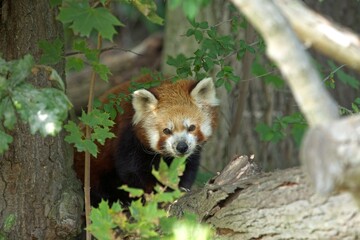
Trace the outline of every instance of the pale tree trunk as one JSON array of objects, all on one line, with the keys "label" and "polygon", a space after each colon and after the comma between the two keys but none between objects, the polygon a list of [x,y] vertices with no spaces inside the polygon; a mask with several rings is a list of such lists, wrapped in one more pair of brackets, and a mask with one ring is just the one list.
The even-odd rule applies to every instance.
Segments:
[{"label": "pale tree trunk", "polygon": [[[80,184],[76,178],[72,168],[72,150],[63,140],[65,134],[62,133],[55,137],[42,138],[39,134],[31,135],[28,125],[18,123],[15,130],[9,133],[15,138],[9,149],[0,159],[0,226],[3,226],[5,219],[10,215],[15,216],[15,221],[10,231],[5,233],[7,239],[69,239],[78,234],[81,226],[82,201]],[[56,19],[57,12],[55,8],[50,8],[49,1],[37,1],[36,4],[26,0],[18,0],[16,1],[1,1],[0,46],[0,51],[6,60],[18,59],[29,53],[33,55],[36,61],[40,58],[39,40],[53,40],[57,38],[63,39],[62,26]],[[28,78],[36,87],[48,87],[48,73],[40,73]],[[59,74],[64,78],[64,60],[55,67]]]},{"label": "pale tree trunk", "polygon": [[[333,0],[322,1],[312,0],[305,0],[304,2],[312,9],[322,15],[345,27],[351,29],[354,33],[360,34],[360,15],[358,14],[360,6],[360,1],[346,0],[341,1]],[[351,104],[355,98],[359,97],[360,93],[360,88],[357,89],[349,87],[349,86],[341,82],[335,75],[336,87],[333,89],[329,89],[330,92],[341,106],[351,109]],[[314,51],[311,51],[316,60],[320,62],[323,66],[327,66],[327,62],[329,58],[326,58],[325,56]],[[341,70],[344,70],[350,74],[360,81],[360,76],[359,72],[353,71],[346,66]],[[328,74],[332,71],[330,69],[324,74]],[[342,64],[336,63],[339,67]],[[349,53],[352,55],[355,53]]]}]

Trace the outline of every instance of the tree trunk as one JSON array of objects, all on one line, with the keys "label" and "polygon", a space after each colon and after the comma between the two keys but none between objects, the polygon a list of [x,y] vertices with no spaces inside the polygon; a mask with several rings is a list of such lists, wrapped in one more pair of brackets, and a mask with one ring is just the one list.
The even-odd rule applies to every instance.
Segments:
[{"label": "tree trunk", "polygon": [[358,226],[360,222],[360,213],[356,204],[351,195],[346,193],[326,198],[315,194],[307,178],[299,167],[270,173],[259,173],[255,164],[244,155],[233,160],[225,170],[202,189],[186,195],[171,206],[170,211],[173,215],[180,216],[185,212],[195,212],[201,222],[209,223],[215,228],[217,236],[223,239],[357,239],[360,233]]},{"label": "tree trunk", "polygon": [[[79,232],[81,224],[82,201],[80,184],[76,178],[72,168],[72,151],[64,141],[64,133],[60,133],[59,136],[42,138],[39,134],[31,135],[28,125],[18,123],[16,129],[10,133],[14,139],[9,149],[0,159],[0,226],[4,226],[5,219],[11,214],[16,218],[11,230],[5,233],[7,239],[68,239],[75,236]],[[38,45],[38,40],[53,40],[57,38],[63,40],[62,26],[56,19],[57,12],[55,8],[50,8],[49,1],[42,0],[35,3],[26,0],[8,1],[1,1],[0,50],[6,60],[18,59],[29,53],[33,55],[37,62],[40,58],[40,51]],[[29,81],[38,87],[48,87],[48,74],[41,72],[29,78]],[[54,67],[64,80],[64,60]]]},{"label": "tree trunk", "polygon": [[[324,1],[312,0],[303,0],[307,5],[315,11],[324,16],[332,20],[337,23],[342,25],[354,32],[360,34],[360,16],[358,12],[360,8],[360,4],[359,1],[347,0],[338,1],[336,0],[328,0]],[[359,97],[360,93],[360,88],[352,88],[340,81],[336,75],[334,78],[336,85],[335,89],[328,89],[332,94],[341,107],[351,108],[351,104],[355,98]],[[328,66],[328,58],[316,52],[312,51],[312,54],[316,60],[320,62],[324,66]],[[355,77],[360,82],[360,73],[350,70],[345,66],[343,70],[348,73]],[[328,74],[333,70],[326,68],[323,69],[325,70],[324,74]],[[341,65],[337,63],[338,67]]]}]

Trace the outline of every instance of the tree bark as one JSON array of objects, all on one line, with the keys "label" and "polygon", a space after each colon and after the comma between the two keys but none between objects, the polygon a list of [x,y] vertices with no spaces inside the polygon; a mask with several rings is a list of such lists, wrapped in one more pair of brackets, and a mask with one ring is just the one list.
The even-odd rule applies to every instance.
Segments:
[{"label": "tree bark", "polygon": [[[64,141],[64,133],[60,133],[59,136],[42,138],[39,134],[31,135],[28,125],[18,123],[15,130],[10,133],[15,138],[9,149],[0,159],[0,226],[3,226],[4,222],[9,215],[15,216],[15,221],[9,232],[5,233],[7,239],[68,239],[78,234],[81,226],[81,213],[83,209],[80,184],[72,169],[72,150]],[[51,8],[48,0],[37,1],[35,5],[30,1],[24,0],[10,1],[1,1],[0,44],[0,50],[6,60],[19,59],[30,52],[38,62],[41,53],[38,44],[39,40],[53,40],[57,38],[63,40],[62,26],[56,19],[57,12],[55,8]],[[40,72],[30,77],[29,81],[37,87],[49,87],[48,79],[49,75],[45,72]],[[64,60],[54,67],[64,80]]]},{"label": "tree bark", "polygon": [[180,216],[186,211],[196,213],[200,221],[211,224],[216,229],[216,236],[222,239],[357,239],[360,233],[358,226],[360,222],[360,213],[355,202],[349,194],[345,193],[325,198],[315,194],[307,178],[299,168],[294,168],[268,173],[259,173],[256,165],[244,155],[234,159],[220,175],[210,181],[203,189],[189,193],[172,205],[169,212],[173,215]]}]

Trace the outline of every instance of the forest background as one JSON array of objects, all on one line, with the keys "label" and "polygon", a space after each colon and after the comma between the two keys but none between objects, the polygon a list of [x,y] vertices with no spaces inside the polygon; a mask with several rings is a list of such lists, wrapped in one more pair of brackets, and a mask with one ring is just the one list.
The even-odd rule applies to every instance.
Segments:
[{"label": "forest background", "polygon": [[[167,11],[165,30],[157,25],[150,24],[138,11],[126,5],[115,5],[110,8],[126,27],[120,27],[112,42],[104,42],[100,62],[95,61],[90,64],[93,69],[97,67],[98,75],[108,78],[108,82],[96,81],[95,93],[99,95],[106,89],[123,81],[137,76],[144,67],[171,75],[190,76],[200,78],[203,74],[198,67],[196,60],[203,59],[205,64],[201,65],[215,79],[221,101],[221,119],[218,130],[212,140],[207,145],[204,151],[202,170],[198,180],[199,185],[222,169],[235,156],[241,154],[254,155],[257,163],[266,171],[299,165],[298,151],[300,142],[307,125],[281,75],[273,63],[266,59],[263,41],[229,2],[223,1],[215,1],[205,7],[201,7],[196,16],[196,22],[188,21],[182,11],[170,7],[159,0],[157,13],[163,17]],[[49,189],[57,189],[63,193],[50,193],[53,198],[49,203],[57,202],[61,208],[65,198],[74,203],[80,200],[71,193],[63,192],[63,187],[75,192],[79,191],[79,186],[73,185],[74,177],[70,170],[68,151],[62,142],[64,131],[60,134],[57,140],[29,134],[43,128],[40,125],[29,131],[26,125],[18,124],[13,134],[13,143],[1,158],[2,188],[4,199],[2,209],[2,220],[11,219],[11,212],[27,212],[27,214],[16,214],[16,221],[23,234],[47,234],[45,230],[31,224],[21,224],[25,220],[37,216],[52,214],[53,206],[44,209],[36,204],[47,198],[33,194],[45,186]],[[71,72],[70,68],[82,68],[81,61],[72,58],[76,52],[68,44],[72,41],[57,42],[58,32],[62,32],[60,22],[48,21],[49,26],[44,27],[42,32],[29,42],[33,26],[25,28],[29,23],[21,23],[21,18],[11,22],[16,25],[11,26],[10,20],[26,13],[13,11],[17,8],[6,1],[2,1],[1,52],[6,60],[20,59],[27,53],[32,52],[36,62],[49,63],[49,59],[43,58],[46,50],[66,48],[67,61],[72,61],[65,78],[63,62],[55,66],[60,76],[66,80],[67,93],[77,113],[86,108],[88,81],[92,69],[85,69],[78,73]],[[358,76],[346,68],[313,52],[314,62],[322,76],[323,81],[341,107],[344,114],[351,114],[359,111],[359,89]],[[337,2],[328,0],[323,2],[315,1],[304,1],[313,9],[333,19],[355,32],[359,32],[358,19],[359,2],[355,1],[345,1]],[[36,7],[30,5],[25,12],[42,13],[49,7],[45,3]],[[199,51],[203,45],[212,51],[216,51],[216,60],[204,58],[205,52]],[[89,49],[96,48],[97,37],[89,34]],[[46,78],[53,72],[38,66],[39,74]],[[10,117],[5,117],[4,126],[15,126]],[[50,16],[44,19],[58,19],[57,11],[49,11]],[[76,51],[91,55],[83,46],[77,45]],[[60,89],[58,77],[50,77],[56,87]],[[42,86],[49,85],[34,78],[33,83]],[[12,39],[11,31],[19,31],[17,38]],[[221,47],[217,49],[209,39],[219,43]],[[51,159],[51,165],[37,159]],[[74,37],[71,33],[65,32],[67,40]],[[43,172],[45,168],[46,175],[38,177],[36,172]],[[59,169],[60,178],[50,169]],[[35,17],[31,20],[44,21],[42,16]],[[37,92],[33,92],[18,102],[26,102],[26,98]],[[52,45],[38,41],[48,39]],[[57,94],[57,102],[65,102]],[[27,197],[18,199],[19,192]],[[28,60],[27,70],[31,67],[31,60]],[[2,137],[6,142],[10,142],[9,137]],[[38,220],[46,225],[49,220]],[[192,13],[192,9],[185,9],[188,14]],[[66,179],[60,185],[58,179]],[[109,69],[104,69],[101,64],[107,65]],[[50,183],[49,178],[58,180]],[[58,230],[57,235],[66,230]],[[30,113],[21,117],[26,119]],[[82,204],[76,203],[78,209]],[[29,202],[34,204],[30,209]],[[77,208],[72,214],[76,215]]]}]

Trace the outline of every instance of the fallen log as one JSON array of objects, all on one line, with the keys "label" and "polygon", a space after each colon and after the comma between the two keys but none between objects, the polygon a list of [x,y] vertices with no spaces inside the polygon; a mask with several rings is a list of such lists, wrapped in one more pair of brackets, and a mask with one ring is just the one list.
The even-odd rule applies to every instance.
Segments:
[{"label": "fallen log", "polygon": [[172,205],[169,212],[177,217],[188,211],[196,213],[200,221],[211,224],[216,230],[217,235],[223,239],[356,239],[360,234],[360,211],[349,193],[341,193],[327,197],[316,195],[307,177],[300,168],[295,168],[267,173],[260,173],[255,163],[246,156],[241,156],[231,162],[226,169],[213,179],[202,189],[189,193]]}]

